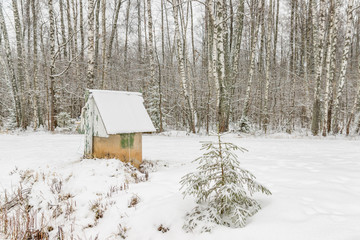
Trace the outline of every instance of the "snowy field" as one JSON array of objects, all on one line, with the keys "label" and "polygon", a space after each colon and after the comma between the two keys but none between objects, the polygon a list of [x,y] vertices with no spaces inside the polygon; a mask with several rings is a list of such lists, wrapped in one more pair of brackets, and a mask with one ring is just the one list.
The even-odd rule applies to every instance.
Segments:
[{"label": "snowy field", "polygon": [[[220,226],[214,229],[212,233],[185,233],[182,229],[185,214],[195,206],[194,198],[188,197],[184,199],[180,191],[179,181],[182,176],[194,170],[196,166],[190,162],[200,155],[201,141],[215,140],[215,137],[174,135],[168,136],[143,136],[143,158],[155,163],[156,171],[150,172],[148,181],[135,183],[128,169],[116,160],[81,160],[83,136],[41,133],[30,133],[18,135],[0,135],[0,194],[15,188],[18,184],[20,173],[31,168],[29,180],[33,185],[33,190],[30,196],[30,204],[44,209],[60,200],[44,186],[48,179],[62,179],[61,193],[69,196],[65,202],[74,208],[66,217],[64,212],[59,212],[56,222],[48,222],[52,226],[60,225],[76,239],[94,239],[97,234],[99,239],[121,239],[118,233],[121,227],[127,238],[136,240],[157,239],[181,240],[206,239],[212,240],[227,239],[262,240],[360,240],[360,140],[343,138],[339,139],[303,138],[296,139],[280,138],[242,138],[235,135],[223,137],[226,141],[230,141],[250,151],[239,155],[243,167],[249,170],[256,176],[258,181],[270,189],[272,195],[255,195],[255,199],[262,205],[262,209],[249,220],[246,227],[237,229]],[[96,218],[96,213],[90,208],[99,199],[102,216]],[[132,196],[138,196],[139,202],[133,207],[129,207]],[[125,183],[129,185],[122,190],[116,190],[115,186],[121,186]],[[161,225],[169,230],[164,233],[157,230]],[[55,229],[49,235],[54,237]]]}]

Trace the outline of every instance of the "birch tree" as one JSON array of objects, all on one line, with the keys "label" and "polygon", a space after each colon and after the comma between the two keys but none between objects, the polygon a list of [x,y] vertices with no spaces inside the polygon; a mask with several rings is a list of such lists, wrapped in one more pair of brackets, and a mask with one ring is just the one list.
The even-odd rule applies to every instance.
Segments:
[{"label": "birch tree", "polygon": [[359,54],[358,67],[358,77],[356,94],[354,99],[354,103],[348,120],[346,128],[346,135],[349,135],[350,133],[350,125],[354,118],[356,113],[359,114],[359,115],[355,120],[356,133],[359,133],[360,122],[360,56]]},{"label": "birch tree", "polygon": [[239,4],[237,12],[236,25],[235,43],[235,47],[233,48],[232,59],[233,66],[232,73],[233,74],[232,79],[232,83],[234,84],[236,79],[239,72],[239,62],[241,46],[242,42],[242,38],[244,21],[244,16],[245,0],[241,0]]},{"label": "birch tree", "polygon": [[290,83],[289,101],[291,102],[291,105],[288,111],[289,117],[289,118],[286,125],[286,131],[288,132],[292,132],[294,125],[295,103],[295,91],[296,63],[296,40],[297,26],[296,22],[297,6],[297,2],[296,0],[292,0],[291,3],[291,7],[290,28],[290,53],[289,68],[288,75]]},{"label": "birch tree", "polygon": [[101,0],[101,7],[102,21],[101,25],[102,27],[102,43],[101,41],[102,47],[102,66],[101,83],[101,88],[104,89],[105,87],[105,75],[106,57],[106,0]]},{"label": "birch tree", "polygon": [[55,70],[55,62],[56,58],[55,47],[55,19],[53,6],[53,2],[52,0],[48,0],[48,4],[49,24],[49,32],[50,54],[50,58],[49,75],[50,89],[49,87],[50,95],[50,126],[49,126],[51,131],[54,131],[56,126],[55,117],[56,113],[55,106],[56,102],[55,93],[55,76],[54,78]]},{"label": "birch tree", "polygon": [[31,0],[32,11],[33,21],[33,86],[32,84],[33,92],[32,98],[33,108],[33,128],[36,130],[38,126],[43,122],[41,121],[40,120],[40,116],[39,112],[40,112],[38,101],[39,103],[38,84],[38,52],[37,33],[38,35],[37,28],[37,21],[38,21],[36,12],[36,0]]},{"label": "birch tree", "polygon": [[[62,41],[62,44],[66,44],[66,35],[65,28],[64,11],[64,5],[63,0],[59,0],[60,19],[60,25]],[[65,46],[63,49],[63,53],[64,57],[67,57],[67,50]]]},{"label": "birch tree", "polygon": [[329,115],[329,110],[332,99],[333,93],[333,88],[335,75],[336,57],[337,34],[339,17],[338,18],[339,4],[339,0],[331,0],[330,3],[331,4],[329,13],[330,15],[329,34],[329,38],[327,54],[326,61],[326,85],[325,89],[323,110],[322,117],[322,123],[323,127],[322,132],[322,136],[326,136],[328,131],[330,130],[329,128],[331,121],[331,112]]},{"label": "birch tree", "polygon": [[155,126],[158,131],[160,127],[159,104],[159,90],[156,77],[155,76],[156,73],[155,64],[153,36],[153,26],[151,4],[151,0],[147,0],[147,15],[148,25],[147,23],[148,31],[148,52],[149,58],[150,74],[150,78],[149,82],[145,85],[145,100],[147,104],[151,119],[155,125]]},{"label": "birch tree", "polygon": [[279,17],[279,0],[277,0],[276,9],[276,10],[275,27],[274,25],[275,29],[274,34],[274,44],[273,59],[273,63],[277,62],[276,61],[277,47],[278,33]]},{"label": "birch tree", "polygon": [[[311,130],[313,135],[317,135],[319,131],[320,113],[320,90],[322,73],[323,63],[323,47],[325,35],[325,12],[326,4],[325,0],[320,0],[319,21],[319,26],[318,31],[314,33],[316,35],[315,39],[314,44],[316,51],[316,58],[315,62],[316,67],[315,86],[314,97],[312,119],[312,123]],[[315,13],[315,1],[312,1],[313,7],[311,5],[313,14]],[[316,18],[312,16],[314,22],[313,23],[315,28],[316,25]]]},{"label": "birch tree", "polygon": [[269,98],[270,78],[270,60],[271,50],[272,28],[272,0],[270,0],[268,15],[267,21],[268,25],[267,27],[268,31],[267,35],[266,36],[266,59],[265,80],[266,81],[265,85],[264,106],[264,112],[263,125],[265,133],[267,132],[268,125],[269,121],[268,102]]},{"label": "birch tree", "polygon": [[141,64],[142,52],[142,35],[141,28],[142,30],[141,19],[141,0],[137,0],[137,49],[138,59]]},{"label": "birch tree", "polygon": [[339,132],[340,128],[339,127],[339,123],[340,107],[345,80],[346,75],[349,56],[350,49],[351,45],[352,35],[353,10],[353,0],[348,0],[347,12],[346,31],[345,40],[342,58],[340,72],[339,81],[338,83],[337,94],[334,105],[333,125],[332,129],[335,134]]},{"label": "birch tree", "polygon": [[[71,14],[71,7],[70,0],[66,0],[66,13],[68,33],[68,39],[73,34],[73,30]],[[74,43],[73,38],[71,38],[67,45],[69,48],[69,57],[70,59],[70,55],[73,59],[76,53],[74,51]],[[90,5],[90,2],[89,3]],[[90,25],[90,22],[89,23]]]},{"label": "birch tree", "polygon": [[[124,69],[128,68],[128,54],[129,46],[128,48],[129,36],[129,27],[130,10],[131,4],[130,0],[128,0],[126,11],[125,20],[125,35],[124,52]],[[129,78],[128,74],[125,74],[126,89],[128,92],[129,88]]]},{"label": "birch tree", "polygon": [[[113,47],[113,43],[115,38],[115,34],[116,32],[118,19],[122,1],[118,1],[117,3],[116,1],[116,5],[114,13],[112,26],[110,34],[110,38],[107,47],[107,51],[106,64],[104,64],[103,69],[104,72],[106,72],[106,69],[109,64],[110,64],[112,53]],[[106,89],[108,87],[107,84],[107,80],[108,79],[104,78],[102,89]]]},{"label": "birch tree", "polygon": [[216,72],[217,72],[215,81],[217,81],[217,104],[218,132],[224,132],[228,130],[227,123],[227,104],[228,106],[227,99],[227,93],[225,87],[225,48],[224,46],[225,22],[224,16],[225,12],[225,7],[222,0],[216,0],[216,27],[215,25],[216,31],[214,36],[216,43]]},{"label": "birch tree", "polygon": [[[250,62],[250,66],[248,76],[248,80],[246,89],[245,98],[244,104],[240,121],[240,131],[249,131],[249,121],[248,117],[250,108],[251,95],[252,83],[254,78],[255,68],[256,49],[258,38],[259,28],[261,18],[260,16],[256,16],[256,13],[253,13],[251,43]],[[259,1],[257,10],[259,14],[264,6],[262,5],[262,1]]]},{"label": "birch tree", "polygon": [[83,62],[84,60],[85,41],[84,35],[84,31],[83,14],[83,1],[81,0],[79,0],[79,12],[80,17],[79,22],[80,39],[81,43],[80,56],[80,61]]},{"label": "birch tree", "polygon": [[100,0],[96,0],[95,4],[94,17],[95,22],[94,37],[94,56],[95,68],[95,72],[99,72],[99,59],[98,61],[99,55],[99,51],[100,33],[100,8],[101,10],[100,4]]},{"label": "birch tree", "polygon": [[87,30],[88,36],[88,46],[87,53],[88,51],[87,62],[87,88],[92,89],[94,88],[95,74],[94,76],[95,60],[94,37],[94,6],[95,8],[94,0],[89,0],[88,3],[88,32]]},{"label": "birch tree", "polygon": [[9,39],[2,8],[2,2],[0,2],[0,26],[3,38],[5,48],[6,60],[6,64],[11,87],[12,91],[12,96],[14,101],[15,109],[15,113],[17,125],[17,127],[21,127],[22,114],[22,110],[19,93],[18,88],[17,78],[15,74],[15,70],[14,65],[12,58],[11,49]]},{"label": "birch tree", "polygon": [[185,71],[185,62],[183,54],[183,50],[181,41],[180,30],[179,22],[178,17],[179,4],[180,4],[178,0],[172,0],[173,9],[173,13],[175,29],[176,46],[177,50],[177,54],[176,54],[178,65],[179,72],[182,85],[182,89],[185,100],[188,106],[189,111],[188,112],[188,118],[190,130],[194,133],[196,132],[195,127],[195,114],[196,116],[195,110],[193,104],[192,94],[188,92],[188,84],[189,86],[187,75]]},{"label": "birch tree", "polygon": [[[15,117],[20,127],[46,125],[50,130],[55,128],[58,113],[65,112],[77,118],[84,103],[84,93],[87,87],[114,90],[143,91],[147,103],[151,102],[154,123],[162,130],[162,123],[169,129],[210,132],[217,128],[222,132],[228,130],[228,126],[239,123],[242,130],[249,130],[250,119],[253,130],[296,131],[307,127],[314,134],[327,135],[336,120],[338,126],[336,130],[350,134],[353,129],[360,128],[358,121],[359,101],[357,69],[360,33],[359,21],[349,20],[349,8],[353,3],[352,12],[358,13],[358,1],[324,0],[288,0],[284,2],[277,0],[197,0],[192,2],[181,0],[125,0],[117,1],[95,0],[88,1],[76,0],[41,1],[37,0],[0,0],[3,7],[0,18],[0,87],[0,129],[14,127]],[[52,7],[52,15],[41,11],[48,9]],[[289,7],[289,11],[279,12],[284,6]],[[338,100],[336,114],[334,103]],[[169,10],[174,12],[173,16],[168,15]],[[339,26],[342,16],[344,24]],[[120,9],[124,2],[126,9]]]},{"label": "birch tree", "polygon": [[14,17],[15,27],[16,44],[17,52],[17,77],[19,84],[19,92],[21,96],[22,115],[21,124],[22,128],[26,128],[28,124],[27,121],[27,117],[25,113],[25,107],[26,103],[25,103],[28,96],[28,95],[25,91],[26,86],[30,86],[29,85],[27,74],[25,74],[25,59],[23,45],[22,33],[22,29],[21,22],[18,9],[17,0],[12,0],[12,4]]}]

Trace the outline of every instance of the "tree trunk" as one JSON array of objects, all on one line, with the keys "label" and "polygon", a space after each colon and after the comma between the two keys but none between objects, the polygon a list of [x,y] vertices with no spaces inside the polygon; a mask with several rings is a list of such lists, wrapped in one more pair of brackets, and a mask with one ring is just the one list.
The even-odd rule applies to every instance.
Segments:
[{"label": "tree trunk", "polygon": [[54,15],[53,2],[52,0],[48,0],[49,16],[49,25],[50,23],[49,32],[50,54],[51,59],[49,68],[50,96],[50,131],[54,131],[56,126],[55,117],[56,112],[55,107],[56,102],[55,93],[55,80],[54,76],[55,70],[55,58],[56,60],[55,51],[55,19]]},{"label": "tree trunk", "polygon": [[233,67],[232,72],[233,73],[232,80],[232,84],[234,85],[238,74],[239,72],[239,61],[242,39],[244,16],[244,10],[245,0],[241,0],[239,4],[237,12],[236,25],[236,34],[235,47],[232,56]]},{"label": "tree trunk", "polygon": [[217,94],[218,98],[217,104],[218,103],[217,107],[218,129],[219,133],[227,131],[228,124],[226,122],[228,119],[226,115],[227,113],[227,104],[226,100],[227,100],[225,85],[224,83],[225,79],[225,54],[224,39],[225,29],[224,19],[225,7],[223,4],[223,0],[216,0],[216,10],[217,8],[216,17],[216,35],[213,36],[216,38],[216,54],[217,52],[216,70],[217,74],[216,75],[217,79],[214,80],[218,82]]},{"label": "tree trunk", "polygon": [[106,71],[105,73],[106,59],[106,0],[101,0],[102,24],[102,46],[102,65],[101,84],[101,89],[105,89],[105,77]]},{"label": "tree trunk", "polygon": [[339,4],[339,0],[331,0],[331,8],[329,12],[330,16],[329,37],[328,48],[327,52],[326,65],[326,83],[323,108],[322,119],[323,124],[322,135],[326,136],[328,132],[328,126],[330,126],[331,119],[331,115],[328,114],[331,100],[333,95],[333,83],[335,74],[336,58],[337,33],[338,27],[338,22],[339,20],[338,13],[340,5]]},{"label": "tree trunk", "polygon": [[6,60],[11,88],[15,106],[15,113],[17,125],[17,127],[21,127],[22,112],[21,103],[19,94],[18,90],[18,86],[17,79],[15,74],[15,70],[11,54],[11,49],[6,26],[4,16],[2,10],[2,2],[0,2],[0,27],[3,34],[4,43],[6,55]]},{"label": "tree trunk", "polygon": [[25,75],[25,59],[23,45],[22,33],[22,29],[20,21],[19,11],[18,10],[17,0],[12,0],[12,4],[14,16],[15,28],[16,41],[17,53],[17,76],[19,84],[20,91],[19,91],[21,95],[20,99],[22,108],[21,113],[22,111],[21,126],[24,130],[28,125],[25,107],[26,103],[26,100],[28,97],[25,91],[25,81],[27,84],[27,86],[29,86],[28,79],[27,75]]},{"label": "tree trunk", "polygon": [[192,94],[190,93],[189,95],[188,86],[188,82],[187,75],[185,71],[185,68],[183,50],[181,40],[179,23],[178,16],[179,2],[176,0],[172,0],[173,8],[173,12],[175,28],[175,32],[177,51],[177,57],[179,72],[182,84],[182,88],[186,103],[187,103],[189,110],[188,114],[188,118],[190,129],[194,134],[196,132],[195,127],[195,122],[194,115],[195,117],[195,112],[193,104]]},{"label": "tree trunk", "polygon": [[271,50],[272,28],[273,28],[272,23],[272,0],[270,0],[270,3],[269,8],[267,21],[268,25],[267,30],[268,28],[268,32],[266,35],[266,57],[265,61],[266,61],[265,77],[266,81],[265,84],[264,105],[264,111],[263,124],[265,135],[267,132],[269,122],[268,101],[269,96],[270,80],[270,58]]},{"label": "tree trunk", "polygon": [[95,39],[94,46],[94,50],[95,58],[94,56],[95,68],[96,76],[98,76],[99,68],[99,60],[98,62],[99,54],[99,49],[100,31],[100,0],[96,0],[95,9],[94,11],[95,17],[94,16],[95,22],[95,29],[94,41]]},{"label": "tree trunk", "polygon": [[[121,6],[122,1],[118,1],[116,4],[116,7],[114,13],[112,26],[110,36],[108,47],[108,49],[106,63],[103,67],[105,69],[102,71],[106,71],[107,66],[110,65],[110,59],[111,61],[113,43],[115,38],[115,34],[117,29],[117,25],[119,13]],[[105,77],[103,84],[103,87],[101,88],[106,89],[107,87],[107,81]]]},{"label": "tree trunk", "polygon": [[142,42],[141,19],[141,0],[137,0],[137,34],[138,40],[137,45],[137,50],[139,63],[141,63],[142,55]]},{"label": "tree trunk", "polygon": [[162,57],[162,74],[160,79],[159,80],[159,132],[163,132],[163,113],[162,109],[163,97],[161,86],[162,87],[161,83],[164,82],[164,75],[166,70],[165,65],[165,23],[164,18],[165,4],[164,0],[161,0],[161,37]]},{"label": "tree trunk", "polygon": [[[316,50],[316,76],[315,81],[316,85],[315,87],[312,118],[312,123],[311,130],[313,135],[318,135],[319,130],[320,114],[320,86],[322,74],[323,58],[323,47],[325,35],[325,11],[326,5],[325,0],[320,0],[320,8],[319,27],[317,36],[315,39],[314,43]],[[313,3],[313,15],[315,12],[315,0]],[[316,23],[316,18],[313,16],[314,28]]]},{"label": "tree trunk", "polygon": [[[251,39],[252,39],[251,43],[250,62],[249,74],[246,91],[244,104],[241,118],[240,123],[240,130],[243,131],[247,131],[249,130],[248,121],[248,115],[250,107],[251,91],[252,84],[254,76],[255,70],[255,64],[256,48],[258,39],[259,27],[260,22],[261,18],[259,15],[256,18],[256,13],[253,14],[252,34]],[[256,11],[260,14],[262,10],[261,10],[264,6],[263,7],[260,0],[259,2],[259,6]]]},{"label": "tree trunk", "polygon": [[[68,39],[73,33],[72,22],[71,15],[71,11],[70,0],[65,0],[67,1],[67,5],[65,9],[66,9],[67,20],[68,32]],[[75,55],[74,48],[74,43],[72,38],[68,44],[69,48],[69,58],[70,60],[70,55],[73,59]]]},{"label": "tree trunk", "polygon": [[214,33],[213,35],[214,29],[214,21],[212,13],[212,0],[207,0],[206,2],[206,6],[209,6],[205,9],[206,13],[206,19],[207,23],[206,28],[207,47],[206,45],[207,53],[207,84],[208,88],[207,97],[207,105],[206,124],[206,128],[207,134],[209,134],[210,116],[211,101],[212,89],[211,83],[214,77],[213,72],[213,51]]},{"label": "tree trunk", "polygon": [[[66,34],[65,30],[64,15],[64,9],[63,11],[64,7],[63,0],[59,0],[60,17],[60,26],[61,30],[62,44],[65,44],[66,42]],[[63,49],[63,54],[66,59],[67,56],[67,51],[65,46]]]},{"label": "tree trunk", "polygon": [[276,63],[276,55],[277,47],[278,31],[279,15],[279,0],[277,0],[276,10],[277,8],[276,15],[275,25],[274,40],[274,46],[273,59],[273,63]]},{"label": "tree trunk", "polygon": [[74,53],[73,58],[75,59],[77,57],[78,51],[78,40],[77,36],[78,30],[78,15],[77,0],[72,0],[72,4],[73,18],[73,32],[74,48],[73,47]]},{"label": "tree trunk", "polygon": [[[346,135],[349,135],[350,131],[350,127],[351,123],[355,116],[355,114],[360,112],[359,110],[360,110],[359,106],[360,100],[360,78],[358,77],[357,89],[354,102],[350,116],[347,123],[346,130]],[[356,130],[357,134],[359,132],[360,122],[360,115],[356,120]],[[359,62],[358,73],[360,73],[360,59]]]},{"label": "tree trunk", "polygon": [[40,116],[40,110],[38,102],[39,102],[38,89],[38,60],[37,39],[37,20],[38,22],[36,11],[36,0],[31,0],[32,9],[33,23],[33,94],[32,98],[33,108],[33,128],[36,130],[38,126],[42,123]]},{"label": "tree trunk", "polygon": [[83,4],[82,0],[79,0],[79,4],[80,18],[79,26],[81,42],[80,57],[81,62],[85,61],[84,60],[85,41],[84,35],[84,31],[83,14]]},{"label": "tree trunk", "polygon": [[290,84],[289,101],[290,105],[289,112],[289,118],[287,127],[286,131],[291,133],[294,127],[295,109],[295,87],[296,81],[295,83],[296,69],[295,63],[296,61],[296,56],[295,58],[296,52],[295,46],[296,44],[296,33],[297,31],[295,13],[296,15],[296,1],[298,0],[291,0],[291,7],[290,28],[290,53],[289,68]]},{"label": "tree trunk", "polygon": [[[230,88],[229,90],[231,95],[234,95],[235,91],[235,85],[237,81],[240,69],[240,65],[239,63],[241,48],[243,31],[244,27],[245,5],[245,0],[241,0],[238,7],[237,11],[236,22],[236,26],[235,24],[236,29],[235,33],[234,42],[232,45],[231,50],[231,55],[232,61],[231,59],[232,66],[230,78]],[[235,105],[234,101],[230,101],[229,102],[228,116],[230,113],[231,109],[235,108],[236,104]],[[229,100],[233,99],[229,98]]]},{"label": "tree trunk", "polygon": [[126,91],[130,90],[129,89],[129,81],[128,70],[126,69],[129,69],[128,62],[128,47],[129,29],[129,17],[131,4],[130,0],[128,0],[126,11],[125,22],[125,34],[124,53],[124,63],[125,77]]},{"label": "tree trunk", "polygon": [[148,53],[150,72],[150,78],[149,82],[145,85],[144,96],[146,104],[152,120],[158,132],[159,129],[159,111],[157,102],[158,100],[158,96],[159,86],[155,75],[156,71],[155,66],[154,47],[153,42],[153,24],[152,19],[151,0],[147,0],[147,17],[148,25],[147,23],[148,31]]},{"label": "tree trunk", "polygon": [[334,134],[336,134],[340,131],[339,125],[340,105],[342,97],[343,90],[345,82],[345,78],[347,69],[348,62],[350,49],[351,46],[352,30],[353,13],[352,15],[353,7],[353,0],[348,0],[347,14],[346,31],[345,40],[342,59],[339,80],[337,94],[334,105],[333,125],[332,129]]},{"label": "tree trunk", "polygon": [[93,89],[94,87],[95,76],[94,75],[95,60],[94,37],[94,6],[95,8],[94,0],[89,0],[88,3],[88,49],[87,72],[87,88],[89,89]]}]

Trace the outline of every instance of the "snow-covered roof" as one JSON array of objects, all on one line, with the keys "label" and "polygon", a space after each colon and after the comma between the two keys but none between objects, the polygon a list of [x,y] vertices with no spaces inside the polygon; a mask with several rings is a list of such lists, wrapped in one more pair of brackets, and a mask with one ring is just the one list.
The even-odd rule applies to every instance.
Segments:
[{"label": "snow-covered roof", "polygon": [[90,94],[93,98],[100,113],[100,116],[104,124],[107,134],[131,133],[138,132],[152,132],[156,131],[148,114],[143,104],[143,99],[141,93],[131,92],[114,91],[102,90],[89,90]]}]

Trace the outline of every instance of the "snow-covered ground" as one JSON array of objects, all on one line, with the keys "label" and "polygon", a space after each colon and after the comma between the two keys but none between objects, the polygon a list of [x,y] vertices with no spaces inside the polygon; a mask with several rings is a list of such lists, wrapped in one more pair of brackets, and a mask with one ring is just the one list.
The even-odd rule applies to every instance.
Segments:
[{"label": "snow-covered ground", "polygon": [[[149,239],[204,239],[291,240],[356,240],[360,239],[360,141],[356,139],[318,139],[303,138],[299,139],[273,138],[242,138],[235,135],[225,136],[224,139],[246,148],[250,151],[239,155],[243,167],[251,171],[259,181],[272,191],[272,196],[255,195],[255,199],[262,205],[262,209],[249,220],[246,227],[237,229],[219,226],[210,233],[185,233],[182,229],[185,214],[195,206],[194,198],[188,197],[184,199],[180,191],[179,179],[187,173],[193,171],[196,167],[191,161],[200,155],[201,141],[215,140],[215,137],[201,136],[170,136],[148,135],[143,136],[143,158],[155,163],[157,170],[149,173],[149,180],[136,183],[128,168],[116,160],[81,160],[83,136],[41,133],[30,133],[18,135],[0,135],[0,194],[17,186],[20,170],[33,169],[29,174],[29,182],[33,181],[33,191],[30,196],[31,205],[47,209],[52,203],[55,207],[61,200],[75,209],[66,216],[60,210],[57,221],[48,224],[64,226],[65,230],[68,222],[72,222],[72,234],[77,239],[93,239],[99,233],[99,239],[122,239],[117,235],[120,223],[128,239],[144,240]],[[54,194],[50,192],[45,183],[67,196],[63,198],[54,198]],[[132,196],[138,196],[139,203],[129,208]],[[98,219],[92,206],[97,206],[103,213]],[[53,179],[62,179],[62,186],[60,190],[57,183]],[[164,233],[158,230],[160,225],[170,230]],[[123,184],[128,187],[120,189]]]}]

